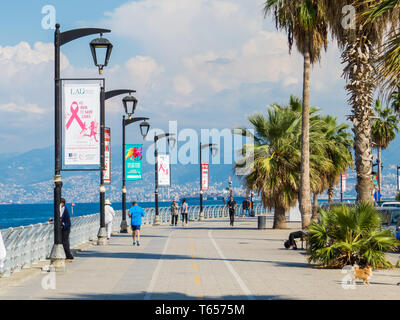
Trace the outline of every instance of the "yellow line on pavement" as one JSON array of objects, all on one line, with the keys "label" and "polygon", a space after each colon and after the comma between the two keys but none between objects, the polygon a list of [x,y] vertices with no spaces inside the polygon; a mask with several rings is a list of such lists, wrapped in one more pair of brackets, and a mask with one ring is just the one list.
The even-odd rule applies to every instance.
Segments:
[{"label": "yellow line on pavement", "polygon": [[195,284],[199,286],[200,286],[201,282],[200,281],[200,277],[198,276],[194,276]]},{"label": "yellow line on pavement", "polygon": [[197,264],[193,264],[193,267],[196,272],[198,269],[198,268]]}]

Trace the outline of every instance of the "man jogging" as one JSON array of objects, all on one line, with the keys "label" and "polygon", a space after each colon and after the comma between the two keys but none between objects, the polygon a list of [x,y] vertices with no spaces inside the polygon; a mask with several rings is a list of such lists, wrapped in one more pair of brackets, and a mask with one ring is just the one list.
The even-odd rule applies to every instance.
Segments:
[{"label": "man jogging", "polygon": [[233,196],[230,196],[230,200],[228,201],[227,206],[229,210],[230,221],[230,225],[233,226],[234,224],[234,220],[235,210],[237,206],[237,203],[234,201]]},{"label": "man jogging", "polygon": [[137,202],[133,202],[128,214],[131,219],[131,227],[132,231],[133,245],[141,246],[140,245],[139,241],[140,239],[140,230],[142,223],[142,219],[145,215],[145,213],[143,209],[139,206]]}]

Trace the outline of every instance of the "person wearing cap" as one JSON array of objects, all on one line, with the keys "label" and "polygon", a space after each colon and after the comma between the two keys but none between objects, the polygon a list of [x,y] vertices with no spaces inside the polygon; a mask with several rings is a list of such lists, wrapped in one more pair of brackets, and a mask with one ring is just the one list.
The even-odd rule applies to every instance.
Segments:
[{"label": "person wearing cap", "polygon": [[115,212],[111,206],[111,203],[109,199],[106,199],[105,202],[105,220],[107,235],[107,240],[109,240],[111,236],[113,219],[114,219],[115,215]]}]

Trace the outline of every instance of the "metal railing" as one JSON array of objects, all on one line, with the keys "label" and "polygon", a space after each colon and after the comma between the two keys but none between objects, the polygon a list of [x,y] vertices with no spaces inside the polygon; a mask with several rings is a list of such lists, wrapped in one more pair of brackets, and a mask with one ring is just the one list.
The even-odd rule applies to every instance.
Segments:
[{"label": "metal railing", "polygon": [[[0,230],[5,244],[7,255],[4,263],[4,267],[0,277],[9,277],[12,273],[19,272],[25,268],[29,268],[33,265],[45,260],[49,258],[54,241],[54,227],[52,222]],[[71,219],[70,246],[73,250],[81,245],[97,239],[97,235],[99,228],[99,214],[93,214],[73,218]],[[203,207],[204,215],[204,219],[215,219],[229,217],[228,208],[223,205],[211,205]],[[171,219],[171,211],[169,207],[159,207],[160,223],[170,223]],[[153,224],[155,216],[155,208],[145,208],[146,215],[142,220],[142,224]],[[188,210],[188,220],[194,221],[199,219],[200,211],[200,206],[190,206]],[[113,232],[120,230],[120,226],[122,219],[122,210],[116,212],[112,227]],[[267,212],[260,203],[254,204],[255,215],[265,214]],[[236,217],[243,215],[243,207],[239,205],[235,212]]]}]

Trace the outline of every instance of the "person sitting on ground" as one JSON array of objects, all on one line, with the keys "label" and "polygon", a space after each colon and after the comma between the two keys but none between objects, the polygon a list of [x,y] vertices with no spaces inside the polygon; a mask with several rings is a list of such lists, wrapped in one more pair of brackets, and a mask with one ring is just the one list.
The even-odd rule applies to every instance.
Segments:
[{"label": "person sitting on ground", "polygon": [[293,239],[301,239],[302,241],[305,239],[306,235],[306,233],[302,231],[298,231],[290,233],[289,238],[289,239],[284,242],[284,245],[286,249],[288,249],[292,248],[293,250],[297,250],[297,245],[295,240]]}]

